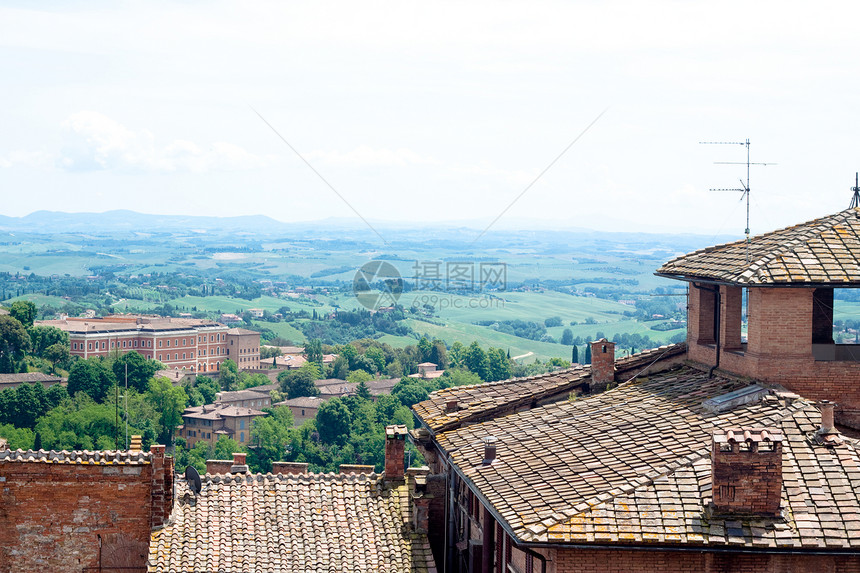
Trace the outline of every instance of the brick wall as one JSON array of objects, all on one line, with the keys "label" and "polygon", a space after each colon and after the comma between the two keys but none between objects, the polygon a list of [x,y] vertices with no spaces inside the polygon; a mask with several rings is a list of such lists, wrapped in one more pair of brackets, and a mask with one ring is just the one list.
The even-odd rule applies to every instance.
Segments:
[{"label": "brick wall", "polygon": [[0,463],[0,573],[23,571],[68,571],[79,572],[85,567],[102,566],[106,572],[112,567],[142,567],[145,563],[152,527],[163,525],[172,510],[173,459],[164,455],[164,446],[153,446],[151,463],[101,465],[93,464],[7,461]]},{"label": "brick wall", "polygon": [[[745,441],[742,429],[724,431],[719,430],[715,432],[712,447],[712,488],[715,511],[719,513],[736,513],[756,515],[779,515],[782,486],[782,437],[778,430],[770,429],[773,439],[769,437],[767,441],[753,440]],[[749,431],[761,434],[761,429]]]},{"label": "brick wall", "polygon": [[[748,343],[745,349],[721,348],[720,369],[766,382],[777,383],[809,399],[816,400],[828,399],[837,403],[836,418],[838,423],[860,429],[860,362],[815,360],[812,353],[812,338],[817,327],[819,338],[825,336],[821,324],[827,322],[826,317],[819,316],[814,322],[814,299],[829,300],[829,293],[809,288],[750,288],[748,296]],[[716,360],[716,348],[700,333],[707,330],[709,317],[708,306],[714,304],[708,292],[690,286],[688,314],[688,358],[705,365],[714,365]],[[736,311],[724,302],[723,311],[734,316]],[[729,292],[724,291],[722,298],[732,297]],[[721,329],[729,336],[735,336],[725,329]]]},{"label": "brick wall", "polygon": [[548,567],[548,573],[627,573],[637,571],[657,573],[806,573],[813,571],[824,573],[860,573],[860,561],[857,557],[831,556],[773,555],[644,551],[576,550],[559,550],[555,562]]}]

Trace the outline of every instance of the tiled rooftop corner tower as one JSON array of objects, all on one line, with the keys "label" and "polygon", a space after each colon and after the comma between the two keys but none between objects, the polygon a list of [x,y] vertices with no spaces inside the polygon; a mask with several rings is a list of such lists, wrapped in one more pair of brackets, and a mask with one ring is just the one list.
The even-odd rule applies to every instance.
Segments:
[{"label": "tiled rooftop corner tower", "polygon": [[[674,259],[661,267],[656,274],[689,282],[688,295],[688,356],[691,360],[729,372],[782,385],[808,398],[838,401],[837,422],[860,429],[860,345],[835,344],[832,333],[834,317],[834,288],[860,288],[860,209],[849,209],[833,215],[752,238],[749,244],[742,241],[708,248]],[[746,291],[747,341],[742,341],[743,292]]]}]

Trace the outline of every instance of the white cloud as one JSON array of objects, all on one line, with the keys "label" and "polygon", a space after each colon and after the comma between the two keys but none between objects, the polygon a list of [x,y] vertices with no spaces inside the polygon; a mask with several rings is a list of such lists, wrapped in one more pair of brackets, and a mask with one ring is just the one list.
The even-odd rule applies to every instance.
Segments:
[{"label": "white cloud", "polygon": [[87,171],[102,170],[162,172],[184,172],[202,173],[211,171],[256,169],[267,164],[269,159],[257,156],[233,144],[222,142],[215,142],[205,149],[193,142],[184,140],[176,140],[164,146],[158,144],[154,135],[147,130],[134,131],[104,115],[90,110],[72,114],[62,125],[65,137],[65,145],[56,163],[62,168],[71,171]]},{"label": "white cloud", "polygon": [[436,165],[440,163],[430,156],[423,156],[408,149],[398,149],[372,148],[365,145],[361,145],[348,152],[332,151],[314,151],[307,154],[308,161],[317,160],[323,163],[333,165],[343,165],[357,167],[402,166],[423,164],[428,165]]}]

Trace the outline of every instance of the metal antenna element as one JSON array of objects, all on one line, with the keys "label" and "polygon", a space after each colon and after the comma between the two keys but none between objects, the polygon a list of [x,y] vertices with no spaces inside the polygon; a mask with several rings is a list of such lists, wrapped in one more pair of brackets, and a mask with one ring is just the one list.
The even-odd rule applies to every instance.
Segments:
[{"label": "metal antenna element", "polygon": [[747,262],[750,262],[750,203],[749,199],[750,193],[750,165],[757,165],[765,166],[770,165],[776,165],[776,163],[756,163],[750,162],[750,141],[748,138],[743,142],[698,142],[702,144],[727,145],[742,145],[746,147],[747,158],[745,162],[714,162],[714,164],[731,165],[746,165],[746,181],[740,180],[742,188],[713,188],[708,190],[721,192],[726,191],[738,192],[742,193],[741,199],[746,201],[746,217],[745,238],[747,249]]},{"label": "metal antenna element", "polygon": [[860,207],[860,182],[858,182],[859,175],[855,172],[855,186],[851,188],[853,195],[849,208],[855,208]]}]

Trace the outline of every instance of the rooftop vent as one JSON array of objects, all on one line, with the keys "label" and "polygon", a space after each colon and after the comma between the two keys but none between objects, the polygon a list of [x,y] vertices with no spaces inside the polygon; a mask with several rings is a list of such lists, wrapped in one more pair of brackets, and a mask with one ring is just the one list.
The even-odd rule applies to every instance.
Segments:
[{"label": "rooftop vent", "polygon": [[834,424],[834,409],[836,405],[835,403],[827,400],[822,400],[818,402],[821,419],[821,426],[818,431],[818,434],[824,435],[837,433]]},{"label": "rooftop vent", "polygon": [[705,411],[713,413],[719,413],[729,411],[738,406],[758,402],[771,391],[758,385],[754,384],[726,394],[708,399],[702,404]]},{"label": "rooftop vent", "polygon": [[484,438],[483,437],[484,449],[484,454],[483,465],[489,465],[493,463],[496,458],[496,448],[497,438],[493,436],[489,436]]}]

